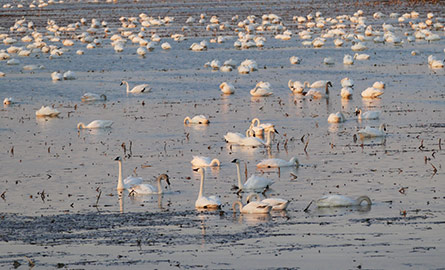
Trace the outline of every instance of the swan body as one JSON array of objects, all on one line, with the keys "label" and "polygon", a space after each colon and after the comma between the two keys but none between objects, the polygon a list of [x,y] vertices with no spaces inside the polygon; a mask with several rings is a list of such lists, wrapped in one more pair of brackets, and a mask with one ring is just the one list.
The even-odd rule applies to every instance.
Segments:
[{"label": "swan body", "polygon": [[323,63],[327,65],[334,65],[335,63],[334,59],[331,57],[327,57],[323,59]]},{"label": "swan body", "polygon": [[250,202],[243,206],[241,202],[239,201],[235,201],[232,207],[235,212],[236,210],[236,206],[239,206],[239,209],[240,213],[245,214],[267,214],[271,212],[272,206],[269,205],[265,203],[257,201],[254,201]]},{"label": "swan body", "polygon": [[305,86],[309,83],[307,82],[303,83],[299,81],[295,81],[289,80],[288,85],[289,89],[295,94],[302,94],[305,88]]},{"label": "swan body", "polygon": [[48,106],[43,106],[38,110],[36,112],[36,116],[39,117],[44,117],[46,116],[51,117],[55,117],[59,115],[61,113],[56,109],[54,109]]},{"label": "swan body", "polygon": [[345,56],[344,54],[343,63],[345,65],[352,65],[354,64],[354,60],[352,56],[348,54],[346,54]]},{"label": "swan body", "polygon": [[200,156],[193,156],[191,163],[193,167],[203,167],[220,166],[220,161],[217,159],[213,159],[213,160],[208,157]]},{"label": "swan body", "polygon": [[336,113],[331,113],[329,116],[327,121],[330,123],[341,123],[346,121],[345,117],[342,112],[338,112]]},{"label": "swan body", "polygon": [[330,84],[330,86],[332,86],[331,82],[326,80],[320,80],[316,81],[311,84],[308,83],[308,87],[311,88],[321,88],[326,87],[326,85]]},{"label": "swan body", "polygon": [[288,161],[281,159],[278,158],[264,159],[257,164],[256,166],[259,168],[272,168],[287,167],[294,166],[298,167],[299,166],[299,162],[297,157],[293,157]]},{"label": "swan body", "polygon": [[240,161],[237,159],[235,159],[231,162],[236,164],[237,168],[238,184],[238,188],[245,191],[262,191],[268,188],[275,182],[271,180],[263,177],[260,177],[256,175],[252,175],[248,178],[244,184],[241,182],[240,165]]},{"label": "swan body", "polygon": [[247,137],[248,137],[249,129],[247,132],[246,130],[246,135],[240,134],[242,133],[234,132],[229,132],[225,135],[224,136],[225,140],[229,143],[233,143],[236,144],[243,139]]},{"label": "swan body", "polygon": [[359,206],[363,201],[367,202],[368,206],[369,205],[373,204],[368,196],[361,196],[356,199],[353,199],[349,197],[341,195],[326,195],[328,196],[324,196],[319,199],[315,201],[317,207],[338,207]]},{"label": "swan body", "polygon": [[74,72],[72,71],[66,71],[63,75],[63,79],[66,80],[72,80],[76,79],[76,76]]},{"label": "swan body", "polygon": [[[272,208],[271,210],[279,211],[281,210],[285,210],[287,207],[289,203],[289,201],[284,199],[278,198],[266,198],[261,201],[261,203],[264,203],[271,206]],[[260,201],[259,195],[255,193],[254,194],[250,194],[247,198],[247,203],[250,203],[250,199],[255,196],[258,202]]]},{"label": "swan body", "polygon": [[161,175],[157,177],[157,188],[149,184],[140,184],[132,185],[128,190],[129,192],[138,195],[161,194],[165,193],[164,192],[161,184],[161,180],[165,180],[168,185],[170,185],[169,179],[168,175],[164,174],[161,174]]},{"label": "swan body", "polygon": [[129,176],[123,180],[123,182],[124,188],[129,189],[133,186],[138,185],[143,183],[143,179],[139,177]]},{"label": "swan body", "polygon": [[199,192],[197,200],[195,202],[195,207],[198,209],[217,209],[221,207],[221,202],[218,196],[212,196],[206,197],[202,194],[204,194],[204,187],[205,169],[203,168],[198,168],[197,170],[201,175],[200,189]]},{"label": "swan body", "polygon": [[355,53],[354,55],[354,59],[359,60],[369,60],[370,56],[371,55],[365,54],[361,54]]},{"label": "swan body", "polygon": [[202,115],[197,115],[192,118],[191,118],[187,116],[184,120],[184,124],[208,124],[209,122],[208,118],[206,116]]},{"label": "swan body", "polygon": [[372,87],[378,89],[384,89],[386,85],[385,84],[383,81],[378,81],[374,82],[374,83]]},{"label": "swan body", "polygon": [[86,125],[83,123],[82,122],[78,123],[77,128],[80,129],[94,129],[105,128],[109,128],[112,126],[113,122],[114,121],[108,120],[95,120]]},{"label": "swan body", "polygon": [[273,94],[273,91],[269,88],[271,88],[271,86],[269,82],[265,82],[261,81],[256,84],[255,88],[250,91],[250,94],[255,97],[258,97],[269,96]]},{"label": "swan body", "polygon": [[350,99],[352,97],[353,93],[353,89],[350,87],[343,87],[340,92],[341,98],[346,99]]},{"label": "swan body", "polygon": [[59,72],[55,71],[56,72],[51,73],[51,77],[53,81],[59,81],[63,79],[63,75]]},{"label": "swan body", "polygon": [[81,100],[84,102],[91,101],[106,101],[107,98],[106,95],[102,94],[100,95],[93,93],[88,92],[81,96]]},{"label": "swan body", "polygon": [[291,56],[290,59],[290,63],[293,64],[299,64],[301,63],[301,59],[299,57],[295,56]]},{"label": "swan body", "polygon": [[275,129],[271,128],[273,129],[269,129],[266,134],[266,141],[263,140],[257,137],[249,137],[241,138],[238,142],[239,145],[246,146],[254,147],[265,146],[270,146],[271,142],[271,137],[270,133],[273,132],[278,133]]},{"label": "swan body", "polygon": [[[331,82],[329,81],[328,80],[325,84],[325,93],[322,92],[313,87],[312,87],[315,83],[312,84],[311,87],[308,92],[305,93],[305,96],[307,96],[311,97],[315,99],[327,98],[329,94],[329,87],[332,86]],[[317,81],[316,84],[317,82],[316,86],[318,86],[319,85]],[[316,87],[318,88],[320,87]]]},{"label": "swan body", "polygon": [[4,99],[3,102],[4,105],[9,105],[14,103],[14,99],[12,97],[8,97]]},{"label": "swan body", "polygon": [[357,108],[355,112],[358,117],[359,120],[370,120],[379,119],[381,114],[381,111],[372,111],[362,112],[362,110]]},{"label": "swan body", "polygon": [[127,81],[122,81],[120,85],[126,84],[126,92],[129,93],[143,93],[148,92],[152,89],[151,88],[148,84],[142,84],[134,86],[130,91],[130,89],[129,85]]},{"label": "swan body", "polygon": [[357,43],[351,46],[351,50],[356,51],[362,51],[368,49],[363,43],[359,42],[357,42]]},{"label": "swan body", "polygon": [[386,136],[386,126],[385,124],[381,124],[379,128],[371,128],[370,126],[366,126],[365,129],[362,129],[358,131],[358,133],[361,139],[366,138],[378,137],[382,137]]},{"label": "swan body", "polygon": [[222,82],[224,83],[221,83],[219,87],[220,87],[221,91],[225,94],[233,94],[235,91],[235,87],[231,84],[226,82]]},{"label": "swan body", "polygon": [[341,82],[341,86],[344,87],[353,87],[354,85],[354,81],[351,79],[347,77],[346,77],[342,79]]},{"label": "swan body", "polygon": [[381,95],[385,93],[384,92],[383,90],[372,87],[369,87],[361,93],[362,97],[365,98],[377,98]]}]

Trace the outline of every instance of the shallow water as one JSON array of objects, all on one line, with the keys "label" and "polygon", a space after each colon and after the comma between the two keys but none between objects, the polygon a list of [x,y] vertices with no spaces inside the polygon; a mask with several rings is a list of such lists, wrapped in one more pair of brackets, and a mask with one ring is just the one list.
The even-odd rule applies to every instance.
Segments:
[{"label": "shallow water", "polygon": [[[367,43],[371,61],[357,61],[350,67],[342,65],[343,54],[351,54],[350,45],[336,49],[330,39],[321,49],[303,47],[297,36],[288,41],[279,41],[268,35],[264,49],[235,50],[232,39],[223,44],[209,43],[209,51],[195,52],[188,50],[191,44],[209,38],[213,34],[191,26],[189,39],[179,43],[166,39],[172,46],[171,51],[163,51],[159,45],[143,59],[136,54],[137,45],[126,44],[124,52],[116,54],[105,37],[103,47],[89,50],[79,41],[60,58],[48,60],[48,55],[33,53],[31,57],[17,57],[22,64],[10,67],[0,60],[0,70],[7,75],[0,79],[1,98],[12,96],[18,103],[1,108],[0,184],[2,220],[0,251],[0,267],[12,269],[14,260],[26,267],[25,255],[35,263],[35,268],[61,267],[94,269],[103,268],[209,268],[213,269],[332,268],[403,269],[442,268],[444,244],[441,232],[445,223],[442,166],[444,155],[438,142],[443,136],[443,100],[444,70],[429,70],[426,58],[430,53],[443,58],[444,36],[440,30],[441,41],[430,43],[419,41],[398,46]],[[282,16],[291,30],[297,32],[297,25],[291,21],[293,15],[304,15],[319,7],[326,17],[343,14],[319,2],[299,2],[298,8],[285,1],[275,5],[252,2],[225,2],[209,7],[196,2],[184,6],[175,1],[169,1],[157,6],[144,1],[139,4],[155,15],[175,17],[175,22],[156,31],[167,34],[178,32],[188,16],[205,12],[209,15],[225,12],[223,18],[228,19],[237,14],[244,18],[257,8],[257,17],[266,12],[274,12]],[[3,9],[2,33],[7,32],[12,20],[24,16],[44,26],[49,17],[61,25],[87,18],[95,17],[107,20],[115,32],[120,15],[136,16],[141,12],[133,1],[89,4],[66,1],[43,9]],[[236,182],[236,167],[231,162],[236,157],[246,162],[249,173],[258,173],[275,181],[269,194],[291,200],[287,212],[261,216],[234,214],[231,207],[237,196],[231,188]],[[123,196],[120,201],[116,191],[118,168],[114,158],[124,155],[124,177],[135,173],[151,184],[160,173],[170,175],[171,192],[162,196]],[[274,124],[280,133],[269,151],[227,145],[222,136],[228,131],[244,132],[254,117]],[[223,203],[222,212],[202,213],[194,209],[200,177],[191,170],[190,161],[194,154],[220,158],[221,168],[206,170],[206,194],[220,194]],[[371,208],[310,209],[308,213],[302,211],[310,201],[330,193],[353,196],[368,195],[374,201]],[[361,7],[371,23],[379,27],[383,21],[399,26],[393,19],[372,20],[372,13],[377,10],[402,12],[415,9],[424,19],[427,12],[432,11],[441,16],[442,5],[408,6],[359,6],[344,0],[342,6],[351,14]],[[289,79],[307,81],[332,80],[330,99],[314,100],[293,95],[286,86]],[[260,69],[248,75],[217,72],[204,68],[204,63],[216,58],[223,62],[231,58],[239,62],[247,58],[256,60]],[[254,165],[268,156],[286,159],[297,156],[302,165],[297,169],[257,170]],[[365,125],[377,126],[381,123],[387,123],[388,137],[380,140],[354,141],[353,136]],[[360,99],[360,93],[378,79],[387,83],[382,99],[370,101]],[[106,130],[76,130],[77,122],[89,122],[96,119],[114,120],[113,128]],[[275,95],[265,98],[251,98],[249,92],[259,80],[271,82]],[[127,95],[123,86],[118,86],[123,78],[132,85],[147,82],[154,88],[149,94]],[[340,79],[351,77],[355,82],[354,98],[345,103],[339,97]],[[356,107],[383,111],[380,120],[358,121],[353,114]],[[209,115],[211,123],[207,126],[183,126],[183,118],[196,114]],[[35,111],[43,105],[54,105],[62,114],[57,118],[35,118]],[[83,103],[79,99],[84,92],[105,93],[109,99],[105,102]],[[50,75],[55,70],[76,72],[77,80],[52,82]],[[343,109],[348,121],[341,124],[329,124],[326,120],[329,114]],[[219,84],[225,80],[236,85],[236,94],[229,96],[220,95]],[[30,72],[21,70],[25,64],[41,64],[46,68]],[[294,54],[303,59],[301,65],[291,65],[288,58]],[[84,5],[100,7],[93,14],[79,9]],[[337,61],[333,67],[321,63],[327,55]],[[74,53],[80,48],[86,52],[82,57]],[[401,37],[406,28],[396,30]],[[421,55],[410,55],[415,48]],[[0,49],[8,48],[2,43]]]}]

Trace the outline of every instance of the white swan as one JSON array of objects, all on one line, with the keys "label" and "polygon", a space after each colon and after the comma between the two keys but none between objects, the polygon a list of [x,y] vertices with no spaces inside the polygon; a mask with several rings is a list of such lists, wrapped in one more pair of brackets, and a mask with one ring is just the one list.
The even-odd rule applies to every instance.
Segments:
[{"label": "white swan", "polygon": [[385,84],[383,81],[378,81],[374,82],[374,83],[372,87],[378,89],[384,89],[386,85]]},{"label": "white swan", "polygon": [[123,180],[122,179],[123,171],[122,160],[123,159],[119,156],[115,158],[115,161],[118,161],[119,167],[119,171],[117,188],[118,192],[122,192],[124,189],[128,189],[132,187],[133,185],[137,185],[142,183],[142,178],[130,176]]},{"label": "white swan", "polygon": [[170,186],[169,178],[167,174],[161,174],[161,175],[157,177],[157,188],[149,184],[142,184],[132,185],[128,190],[131,194],[138,195],[161,194],[165,193],[164,192],[163,189],[161,185],[161,180],[165,180],[168,185]]},{"label": "white swan", "polygon": [[231,84],[226,82],[222,82],[224,83],[221,83],[219,87],[224,94],[233,94],[235,91],[235,87]]},{"label": "white swan", "polygon": [[43,106],[38,110],[36,112],[36,116],[39,117],[46,117],[44,116],[51,117],[55,117],[59,115],[61,113],[56,109],[54,109],[48,106]]},{"label": "white swan", "polygon": [[209,157],[201,156],[193,156],[191,163],[193,167],[205,167],[220,166],[220,161],[217,159],[210,159]]},{"label": "white swan", "polygon": [[63,79],[66,80],[75,80],[76,78],[76,76],[74,72],[69,70],[70,71],[66,71],[63,75]]},{"label": "white swan", "polygon": [[354,60],[352,56],[348,54],[346,54],[345,56],[344,54],[343,63],[345,65],[352,65],[354,64]]},{"label": "white swan", "polygon": [[352,97],[353,93],[353,89],[350,87],[343,87],[341,90],[340,95],[342,99],[350,99]]},{"label": "white swan", "polygon": [[254,118],[253,120],[252,118],[251,124],[249,128],[246,133],[249,137],[250,136],[262,137],[264,132],[268,132],[270,130],[274,131],[274,125],[270,123],[260,123],[260,121],[258,118]]},{"label": "white swan", "polygon": [[370,126],[366,126],[365,129],[362,129],[358,131],[358,133],[361,139],[366,138],[378,137],[382,137],[386,136],[386,126],[385,124],[381,124],[379,128],[371,128]]},{"label": "white swan", "polygon": [[105,128],[109,128],[112,126],[113,122],[114,121],[108,120],[95,120],[86,125],[83,123],[82,122],[78,123],[77,128],[80,129],[92,129]]},{"label": "white swan", "polygon": [[379,119],[381,114],[381,111],[372,111],[362,112],[362,110],[357,108],[356,108],[355,112],[358,117],[359,120],[370,120]]},{"label": "white swan", "polygon": [[288,86],[291,91],[295,94],[302,94],[305,88],[305,87],[310,83],[306,82],[303,83],[299,81],[295,81],[289,80],[288,82]]},{"label": "white swan", "polygon": [[88,92],[81,96],[81,101],[85,102],[92,101],[106,101],[107,99],[106,95],[102,94],[100,95],[93,93]]},{"label": "white swan", "polygon": [[232,206],[234,212],[236,212],[236,206],[239,206],[239,209],[240,213],[245,214],[267,214],[271,212],[272,206],[268,205],[268,204],[257,201],[254,201],[250,202],[243,206],[243,204],[239,201],[235,201]]},{"label": "white swan", "polygon": [[327,121],[330,123],[341,123],[346,121],[346,119],[342,112],[338,112],[336,113],[331,113],[328,118]]},{"label": "white swan", "polygon": [[126,84],[126,92],[129,93],[143,93],[148,92],[152,89],[151,88],[148,84],[142,84],[134,86],[130,91],[130,88],[128,82],[123,80],[120,85]]},{"label": "white swan", "polygon": [[221,207],[221,202],[218,196],[211,196],[207,197],[203,196],[204,192],[204,187],[205,169],[203,168],[198,168],[194,171],[198,171],[201,175],[200,189],[199,191],[198,198],[195,203],[195,207],[198,209],[217,209]]},{"label": "white swan", "polygon": [[197,115],[192,118],[191,118],[187,116],[184,120],[184,124],[208,124],[209,122],[208,118],[206,116],[202,115]]},{"label": "white swan", "polygon": [[59,81],[63,79],[63,75],[59,72],[55,71],[56,72],[51,73],[51,77],[53,81]]},{"label": "white swan", "polygon": [[365,54],[361,54],[355,53],[354,55],[354,59],[359,60],[369,60],[370,56],[371,55]]},{"label": "white swan", "polygon": [[351,79],[347,77],[346,77],[342,79],[341,82],[341,86],[344,87],[351,87],[351,89],[354,85],[354,81]]},{"label": "white swan", "polygon": [[[289,201],[284,199],[278,198],[267,198],[260,201],[262,202],[260,203],[264,203],[271,206],[272,208],[271,210],[279,211],[281,210],[285,210],[287,207],[289,203]],[[257,202],[259,202],[260,200],[259,195],[255,193],[248,195],[247,199],[246,199],[248,204],[249,204],[252,197],[256,197]]]},{"label": "white swan", "polygon": [[14,103],[14,99],[12,97],[8,97],[4,99],[3,102],[4,105],[9,105]]},{"label": "white swan", "polygon": [[273,132],[278,134],[278,132],[273,128],[271,129],[269,129],[266,133],[266,141],[263,140],[257,137],[248,137],[242,138],[236,143],[240,144],[238,145],[255,147],[264,146],[270,146],[271,142],[271,133]]},{"label": "white swan", "polygon": [[293,157],[288,161],[281,159],[278,158],[264,159],[257,164],[256,166],[259,168],[270,168],[287,167],[294,166],[298,167],[299,166],[299,162],[297,157]]},{"label": "white swan", "polygon": [[301,59],[299,57],[295,56],[291,56],[290,59],[290,63],[293,64],[299,64],[301,63]]},{"label": "white swan", "polygon": [[356,206],[360,206],[362,202],[366,202],[369,205],[373,204],[368,196],[361,196],[356,199],[353,199],[349,197],[341,195],[326,195],[315,201],[317,207],[341,207]]},{"label": "white swan", "polygon": [[[329,89],[330,85],[332,88],[332,85],[330,81],[327,81],[325,84],[325,93],[324,93],[320,91],[315,88],[312,87],[313,83],[311,86],[312,88],[307,92],[303,95],[311,97],[315,99],[327,98],[329,95]],[[318,84],[316,85],[317,86],[318,86]]]},{"label": "white swan", "polygon": [[351,46],[351,50],[356,51],[362,51],[368,49],[367,46],[360,42],[359,42],[355,43],[355,44]]},{"label": "white swan", "polygon": [[265,82],[261,81],[256,84],[255,88],[250,91],[250,94],[255,97],[258,97],[269,96],[273,94],[273,91],[269,88],[271,88],[271,86],[269,82]]},{"label": "white swan", "polygon": [[240,161],[239,159],[235,159],[231,162],[236,164],[237,168],[238,183],[238,187],[240,190],[247,191],[264,191],[264,189],[269,188],[274,182],[272,180],[254,175],[252,175],[248,178],[244,184],[241,182],[240,165]]},{"label": "white swan", "polygon": [[332,85],[330,81],[324,80],[319,80],[312,83],[313,84],[308,83],[308,87],[311,88],[321,88],[326,87],[329,83],[329,86],[333,87],[332,86]]},{"label": "white swan", "polygon": [[243,139],[249,136],[249,130],[247,130],[245,135],[242,134],[237,132],[228,132],[224,137],[227,143],[232,143],[236,144]]},{"label": "white swan", "polygon": [[384,92],[383,90],[372,87],[369,87],[361,93],[361,96],[364,98],[377,98],[382,95],[384,94]]}]

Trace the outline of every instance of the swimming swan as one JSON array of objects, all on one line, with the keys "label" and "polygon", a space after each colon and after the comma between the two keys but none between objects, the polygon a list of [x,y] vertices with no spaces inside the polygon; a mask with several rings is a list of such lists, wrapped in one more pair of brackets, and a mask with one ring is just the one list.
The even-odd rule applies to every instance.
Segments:
[{"label": "swimming swan", "polygon": [[377,98],[381,95],[384,94],[384,91],[380,89],[378,89],[374,87],[369,87],[361,93],[362,97],[365,98]]},{"label": "swimming swan", "polygon": [[312,87],[315,83],[316,88],[320,88],[318,82],[320,82],[322,81],[319,81],[315,82],[311,85],[311,89],[303,95],[311,97],[315,99],[326,98],[329,96],[329,87],[332,87],[332,85],[330,81],[327,81],[325,84],[325,93],[323,93],[313,87]]},{"label": "swimming swan", "polygon": [[135,195],[140,195],[159,194],[164,194],[163,189],[161,185],[161,180],[164,180],[170,186],[169,178],[167,174],[161,174],[161,175],[157,177],[157,188],[149,184],[141,184],[133,185],[127,190],[131,193]]},{"label": "swimming swan", "polygon": [[245,135],[242,134],[237,132],[228,132],[224,137],[226,141],[226,142],[231,143],[237,144],[238,143],[243,139],[244,139],[249,136],[249,130],[247,130]]},{"label": "swimming swan", "polygon": [[123,80],[120,85],[126,84],[126,92],[129,93],[143,93],[148,92],[152,89],[151,88],[148,84],[142,84],[134,86],[130,91],[130,88],[128,82]]},{"label": "swimming swan", "polygon": [[265,146],[269,147],[271,143],[271,133],[273,132],[278,134],[278,132],[273,128],[271,129],[269,129],[266,134],[266,141],[256,137],[246,137],[241,139],[237,142],[239,145],[246,146],[254,147]]},{"label": "swimming swan", "polygon": [[[267,198],[262,200],[261,199],[261,203],[264,203],[269,205],[273,208],[271,210],[279,211],[281,210],[285,210],[287,207],[289,203],[289,201],[284,199],[278,198]],[[250,201],[252,197],[256,197],[256,199],[259,203],[260,200],[259,195],[255,193],[254,194],[250,194],[247,198],[247,203],[250,203]]]},{"label": "swimming swan", "polygon": [[236,212],[236,206],[239,206],[239,209],[240,213],[245,214],[267,214],[271,212],[272,206],[268,205],[268,204],[257,201],[254,201],[250,202],[243,206],[243,204],[239,201],[237,201],[233,203],[232,207],[234,212]]},{"label": "swimming swan", "polygon": [[191,118],[187,116],[184,120],[184,124],[208,124],[209,122],[208,118],[206,116],[202,115],[197,115],[192,118]]},{"label": "swimming swan", "polygon": [[277,158],[268,159],[264,159],[259,163],[256,166],[259,168],[270,168],[287,167],[294,166],[299,167],[299,162],[297,157],[293,157],[288,161]]},{"label": "swimming swan", "polygon": [[61,113],[56,109],[54,109],[48,106],[43,106],[38,110],[36,112],[36,116],[39,117],[46,117],[44,116],[51,117],[55,117],[59,115]]},{"label": "swimming swan", "polygon": [[372,111],[362,112],[362,110],[357,108],[356,108],[355,112],[358,117],[359,120],[370,120],[379,119],[381,114],[381,111]]},{"label": "swimming swan", "polygon": [[368,196],[361,196],[356,199],[353,199],[349,197],[341,195],[326,195],[315,201],[315,204],[319,207],[342,207],[355,206],[359,206],[363,203],[361,202],[365,202],[369,205],[373,204]]},{"label": "swimming swan", "polygon": [[265,82],[261,81],[256,84],[255,88],[250,91],[250,94],[255,97],[260,97],[269,96],[273,94],[273,91],[271,90],[271,86],[269,82]]},{"label": "swimming swan", "polygon": [[129,176],[124,180],[122,180],[123,170],[122,162],[122,158],[119,156],[115,158],[115,161],[118,161],[119,167],[119,172],[117,190],[118,192],[122,192],[124,189],[128,189],[132,187],[133,185],[137,185],[142,183],[142,178],[138,177]]},{"label": "swimming swan", "polygon": [[221,207],[221,202],[218,196],[211,196],[207,197],[203,196],[204,192],[204,187],[205,169],[203,168],[198,168],[193,170],[196,171],[200,172],[201,176],[200,188],[198,198],[195,203],[195,207],[198,209],[217,209]]},{"label": "swimming swan", "polygon": [[331,113],[328,118],[327,121],[330,123],[341,123],[346,121],[346,119],[342,112],[338,112],[336,113]]},{"label": "swimming swan", "polygon": [[85,102],[92,101],[106,101],[107,99],[106,95],[102,94],[100,95],[93,93],[88,92],[81,96],[81,101]]},{"label": "swimming swan", "polygon": [[236,164],[237,168],[238,183],[238,187],[240,190],[247,191],[262,191],[266,188],[269,188],[274,182],[272,180],[254,175],[252,174],[243,185],[241,181],[240,166],[240,161],[239,159],[235,159],[231,162]]},{"label": "swimming swan", "polygon": [[193,167],[203,167],[220,166],[220,162],[217,158],[213,159],[213,160],[208,157],[202,156],[193,156],[191,163]]},{"label": "swimming swan", "polygon": [[386,136],[386,126],[385,124],[381,124],[379,128],[380,129],[374,128],[369,127],[371,126],[366,126],[365,129],[362,129],[358,131],[358,133],[361,139],[366,138],[378,137],[382,137]]},{"label": "swimming swan", "polygon": [[105,128],[109,128],[112,126],[113,122],[114,121],[108,120],[95,120],[86,125],[85,127],[85,124],[81,122],[79,124],[78,122],[77,128],[80,129],[92,129]]}]

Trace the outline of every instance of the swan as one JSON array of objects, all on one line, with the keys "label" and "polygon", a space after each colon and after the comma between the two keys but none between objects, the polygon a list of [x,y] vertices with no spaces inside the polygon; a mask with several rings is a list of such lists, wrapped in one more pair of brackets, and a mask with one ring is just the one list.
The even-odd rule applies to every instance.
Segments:
[{"label": "swan", "polygon": [[370,126],[366,126],[365,129],[362,129],[358,131],[358,133],[361,139],[366,138],[378,137],[382,137],[386,136],[386,126],[385,124],[381,124],[379,128],[371,128]]},{"label": "swan", "polygon": [[287,167],[294,166],[299,167],[299,162],[297,157],[293,157],[288,161],[281,159],[278,158],[264,159],[257,164],[256,166],[259,168],[272,168]]},{"label": "swan", "polygon": [[372,87],[378,89],[384,89],[386,85],[385,84],[383,81],[378,81],[374,82],[374,83]]},{"label": "swan", "polygon": [[357,108],[356,108],[355,112],[358,117],[359,120],[364,120],[362,119],[369,120],[379,119],[380,115],[381,115],[381,111],[372,111],[362,112],[362,110]]},{"label": "swan", "polygon": [[341,86],[344,87],[353,87],[354,85],[354,81],[351,79],[347,77],[346,77],[342,79],[341,82]]},{"label": "swan", "polygon": [[364,98],[376,98],[383,94],[384,94],[384,92],[383,90],[372,87],[369,87],[361,93],[361,96]]},{"label": "swan", "polygon": [[373,204],[368,196],[361,196],[356,199],[353,199],[349,197],[341,195],[326,195],[315,201],[315,204],[319,207],[341,207],[356,206],[360,206],[363,201],[364,203],[364,201],[369,205]]},{"label": "swan", "polygon": [[307,83],[309,88],[322,88],[327,86],[325,85],[328,85],[332,87],[332,85],[330,81],[324,80],[319,80],[312,83],[313,84]]},{"label": "swan", "polygon": [[273,94],[273,91],[269,88],[271,88],[271,86],[269,82],[265,82],[261,81],[256,84],[255,88],[250,91],[250,94],[255,97],[258,97],[269,96]]},{"label": "swan", "polygon": [[[272,208],[271,210],[279,211],[281,210],[285,210],[287,207],[289,203],[289,201],[284,199],[278,198],[267,198],[262,200],[261,199],[261,203],[264,203],[271,206]],[[257,202],[260,202],[260,199],[258,194],[254,193],[252,194],[250,194],[247,198],[247,203],[249,204],[252,197],[256,197]]]},{"label": "swan", "polygon": [[226,141],[226,142],[231,143],[237,143],[241,140],[249,136],[249,130],[247,130],[245,135],[242,134],[237,132],[228,132],[224,137]]},{"label": "swan", "polygon": [[[332,88],[332,85],[330,81],[327,81],[325,84],[325,93],[323,93],[311,86],[311,90],[310,88],[309,91],[305,93],[305,96],[313,97],[314,99],[327,98],[329,94],[329,89],[330,85]],[[312,85],[314,85],[313,83]],[[319,88],[318,86],[317,88]]]},{"label": "swan", "polygon": [[299,57],[295,56],[291,56],[290,59],[290,63],[293,64],[299,64],[301,63],[301,59]]},{"label": "swan", "polygon": [[257,147],[261,146],[265,146],[269,147],[271,143],[271,137],[270,133],[274,132],[278,134],[278,132],[273,128],[271,129],[269,129],[266,134],[266,141],[256,137],[249,137],[241,138],[238,142],[239,145],[246,146]]},{"label": "swan", "polygon": [[113,122],[114,121],[108,120],[95,120],[86,125],[83,123],[82,122],[78,123],[77,128],[80,129],[92,129],[105,128],[109,128],[112,126]]},{"label": "swan", "polygon": [[123,170],[122,162],[122,158],[119,156],[115,158],[115,161],[118,161],[119,167],[119,172],[117,190],[120,192],[124,190],[125,189],[131,189],[131,187],[137,185],[142,184],[143,181],[142,178],[138,177],[128,176],[126,179],[122,180]]},{"label": "swan", "polygon": [[345,117],[342,112],[338,112],[336,113],[331,113],[328,118],[327,121],[330,123],[341,123],[346,121]]},{"label": "swan", "polygon": [[74,72],[72,71],[66,71],[63,75],[63,79],[66,80],[72,80],[76,79],[76,76]]},{"label": "swan", "polygon": [[8,97],[4,99],[3,104],[5,105],[9,105],[14,103],[14,99],[12,97]]},{"label": "swan", "polygon": [[134,86],[130,91],[130,88],[128,82],[123,80],[120,85],[126,84],[126,92],[129,93],[139,93],[148,92],[152,89],[151,88],[148,84],[142,84]]},{"label": "swan", "polygon": [[163,189],[161,185],[161,180],[165,180],[168,185],[169,186],[170,186],[169,177],[167,174],[161,174],[161,175],[157,177],[157,188],[149,184],[139,184],[133,185],[127,190],[131,193],[137,195],[159,194],[163,194],[164,193]]},{"label": "swan", "polygon": [[289,80],[288,82],[288,86],[291,91],[295,94],[302,94],[304,90],[304,88],[310,83],[306,82],[303,83],[299,81],[295,81]]},{"label": "swan", "polygon": [[258,118],[254,118],[253,120],[252,118],[251,124],[249,128],[246,133],[247,134],[250,136],[262,137],[264,132],[267,132],[274,129],[274,125],[270,123],[263,123],[261,124],[259,119]]},{"label": "swan", "polygon": [[241,181],[240,166],[240,161],[239,159],[235,159],[231,162],[236,164],[237,168],[238,183],[238,187],[240,190],[249,191],[262,191],[268,188],[275,182],[271,180],[266,178],[257,176],[253,174],[248,178],[244,184],[243,185]]},{"label": "swan", "polygon": [[204,187],[205,169],[203,168],[197,168],[197,169],[193,171],[197,171],[201,174],[201,178],[200,187],[198,198],[195,203],[195,207],[198,209],[217,209],[221,207],[221,202],[218,196],[211,196],[207,197],[203,196],[204,191]]},{"label": "swan", "polygon": [[219,87],[224,94],[233,94],[235,91],[235,87],[231,84],[226,82],[222,82],[224,83],[221,83]]},{"label": "swan", "polygon": [[38,110],[36,112],[36,116],[39,117],[44,117],[46,116],[51,117],[55,117],[59,115],[61,113],[56,109],[54,109],[48,106],[43,106]]},{"label": "swan", "polygon": [[345,65],[352,65],[354,64],[354,60],[352,56],[348,54],[346,54],[345,56],[344,54],[343,63]]},{"label": "swan", "polygon": [[362,43],[361,42],[357,42],[357,43],[351,46],[351,50],[356,51],[362,51],[368,49],[367,46],[366,46]]},{"label": "swan", "polygon": [[323,63],[327,65],[334,65],[335,63],[334,59],[331,57],[327,57],[323,59]]},{"label": "swan", "polygon": [[350,99],[352,97],[353,93],[353,89],[350,87],[343,87],[341,90],[340,94],[342,99]]},{"label": "swan", "polygon": [[210,159],[209,157],[201,156],[193,156],[191,163],[193,167],[205,167],[220,166],[220,161],[217,159]]},{"label": "swan", "polygon": [[184,120],[184,124],[208,124],[209,122],[208,118],[206,116],[202,115],[197,115],[192,118],[191,118],[187,116]]},{"label": "swan", "polygon": [[59,81],[63,79],[63,75],[59,72],[55,71],[56,72],[51,73],[51,77],[53,81]]},{"label": "swan", "polygon": [[370,56],[371,55],[365,54],[361,54],[355,53],[354,55],[354,59],[359,60],[369,60]]},{"label": "swan", "polygon": [[263,202],[255,201],[250,202],[243,206],[243,204],[239,201],[235,201],[237,202],[234,202],[232,207],[234,212],[236,212],[236,206],[239,206],[239,209],[240,213],[245,214],[267,214],[271,212],[272,206]]},{"label": "swan", "polygon": [[90,101],[106,101],[107,99],[106,95],[102,94],[100,95],[93,93],[88,92],[81,96],[81,101],[85,102]]}]

